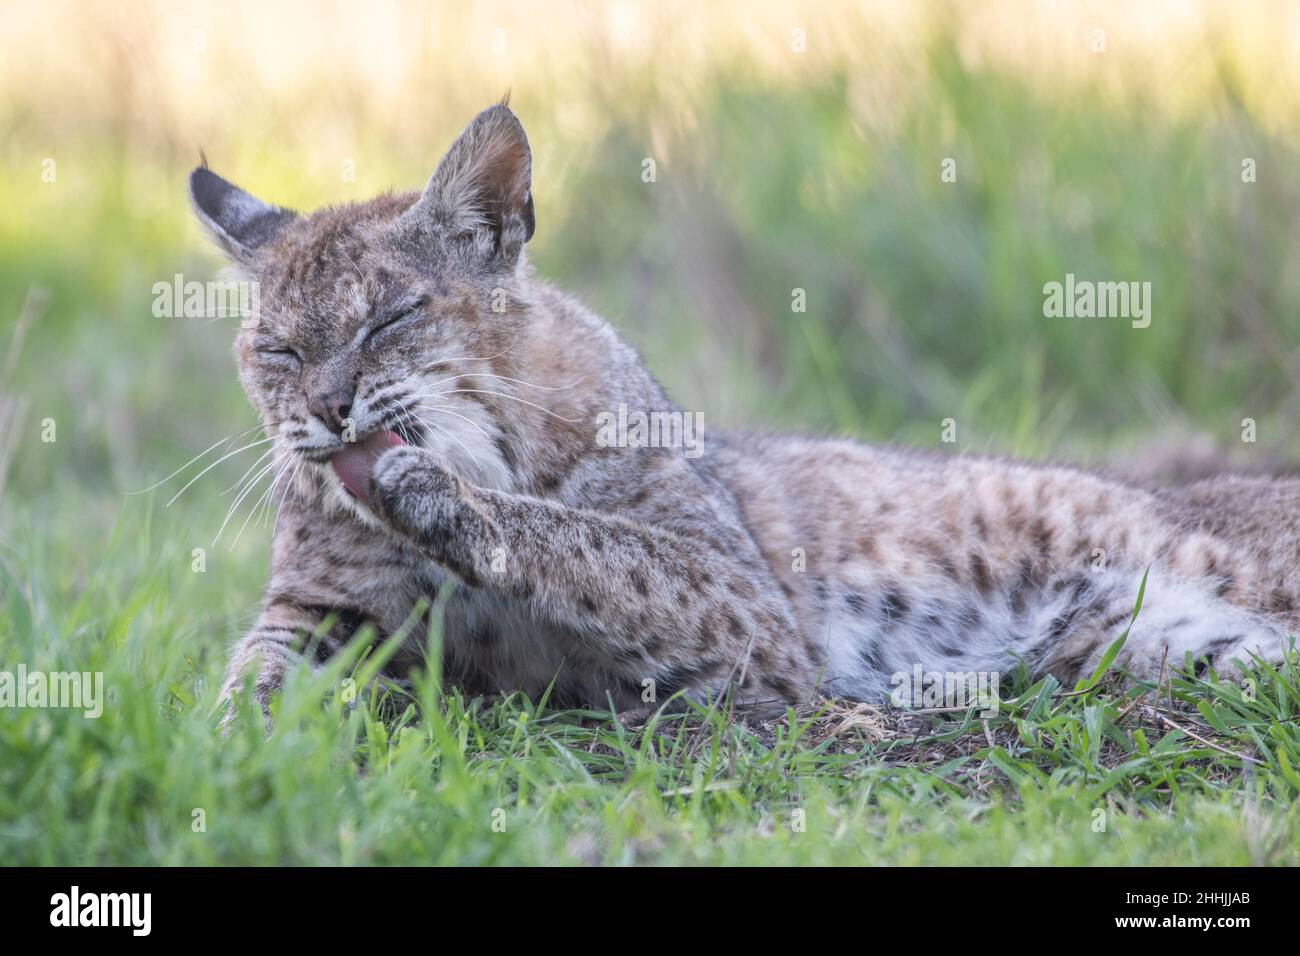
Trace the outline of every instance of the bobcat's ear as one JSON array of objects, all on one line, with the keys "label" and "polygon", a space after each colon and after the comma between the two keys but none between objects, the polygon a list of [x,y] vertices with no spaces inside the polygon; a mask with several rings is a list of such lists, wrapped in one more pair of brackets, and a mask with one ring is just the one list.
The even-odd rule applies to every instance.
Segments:
[{"label": "bobcat's ear", "polygon": [[268,205],[211,172],[205,165],[192,170],[189,179],[189,192],[192,206],[197,217],[214,239],[235,261],[250,265],[256,261],[259,250],[275,237],[286,224],[296,218],[296,212]]},{"label": "bobcat's ear", "polygon": [[498,104],[479,113],[448,150],[417,203],[403,216],[422,230],[429,229],[453,239],[469,239],[468,251],[485,262],[515,263],[523,246],[533,235],[535,223],[531,184],[531,153],[523,125],[506,105]]}]

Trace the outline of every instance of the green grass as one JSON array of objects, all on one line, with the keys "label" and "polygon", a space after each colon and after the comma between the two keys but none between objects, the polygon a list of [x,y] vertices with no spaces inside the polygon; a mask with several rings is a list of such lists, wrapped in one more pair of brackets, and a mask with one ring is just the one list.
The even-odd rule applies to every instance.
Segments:
[{"label": "green grass", "polygon": [[[136,514],[87,550],[75,527],[53,537],[35,516],[24,521],[27,545],[5,549],[2,628],[6,660],[24,660],[30,670],[103,670],[110,699],[98,720],[56,708],[6,711],[0,732],[0,850],[6,863],[553,863],[1300,864],[1300,669],[1263,670],[1246,696],[1236,684],[1170,679],[1163,687],[1122,689],[1107,676],[1086,693],[1067,697],[1051,679],[1017,689],[988,722],[966,714],[922,714],[836,703],[762,723],[739,721],[722,706],[622,719],[607,712],[556,711],[521,698],[469,701],[439,686],[433,667],[404,692],[370,683],[361,645],[320,676],[298,671],[279,700],[270,737],[250,713],[223,739],[212,718],[225,641],[245,615],[214,597],[215,572],[193,573],[181,528],[149,519],[155,504],[141,500]],[[363,688],[349,707],[346,679]]]},{"label": "green grass", "polygon": [[[0,861],[7,863],[550,863],[554,862],[1300,864],[1300,674],[1260,671],[1250,700],[1234,685],[1173,680],[1141,699],[1110,681],[1075,697],[1022,681],[995,720],[858,708],[839,702],[757,726],[730,718],[725,708],[634,722],[517,699],[469,702],[429,678],[411,696],[340,702],[341,672],[292,680],[268,740],[254,719],[223,740],[210,714],[228,647],[254,615],[266,569],[268,529],[254,522],[233,549],[210,545],[231,498],[219,494],[245,467],[233,460],[165,508],[178,483],[130,497],[217,439],[253,424],[232,372],[229,326],[152,318],[151,285],[178,272],[205,279],[217,268],[188,218],[182,183],[201,141],[218,167],[269,199],[306,207],[420,182],[469,109],[425,110],[399,125],[371,119],[363,89],[308,99],[298,135],[341,128],[359,150],[358,183],[342,186],[330,151],[282,138],[284,101],[230,94],[240,121],[162,135],[115,113],[102,123],[52,122],[62,91],[50,80],[7,138],[0,169],[0,343],[33,285],[53,295],[1,390],[27,405],[0,505],[0,669],[102,671],[113,697],[99,720],[60,710],[0,711]],[[710,426],[769,424],[937,446],[943,418],[957,419],[960,449],[1098,459],[1188,434],[1210,434],[1243,461],[1296,459],[1294,342],[1300,339],[1300,237],[1299,138],[1253,112],[1229,62],[1188,113],[1161,109],[1131,77],[1118,98],[1106,84],[1131,66],[1112,57],[1095,86],[1049,82],[958,54],[954,34],[937,29],[899,97],[877,112],[852,105],[876,87],[842,64],[777,81],[729,62],[691,82],[692,125],[644,73],[569,77],[563,89],[515,89],[537,153],[538,233],[530,249],[539,270],[581,295],[625,332],[687,409],[704,411]],[[1041,287],[1065,276],[1153,282],[1154,325],[1044,319]],[[558,105],[602,103],[591,139],[569,132]],[[47,152],[60,158],[59,185],[38,185],[34,172]],[[661,158],[658,183],[640,182],[640,162],[650,152]],[[1243,417],[1259,421],[1258,444],[1236,441]],[[957,158],[958,183],[940,183],[939,160]],[[1258,160],[1259,182],[1241,183],[1240,157]],[[791,289],[807,290],[808,313],[791,312]],[[207,548],[206,572],[191,571],[193,548]],[[57,423],[57,441],[40,441],[43,420]]]}]

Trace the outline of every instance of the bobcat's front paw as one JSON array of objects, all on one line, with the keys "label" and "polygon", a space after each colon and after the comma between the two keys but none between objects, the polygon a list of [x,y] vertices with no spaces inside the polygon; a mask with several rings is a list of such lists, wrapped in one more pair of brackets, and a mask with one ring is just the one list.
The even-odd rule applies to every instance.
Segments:
[{"label": "bobcat's front paw", "polygon": [[443,467],[433,454],[423,449],[401,446],[385,452],[375,463],[371,476],[371,508],[383,521],[415,543],[426,555],[470,584],[481,582],[486,574],[485,567],[492,554],[500,552],[500,533],[487,514],[477,489]]},{"label": "bobcat's front paw", "polygon": [[382,519],[428,548],[450,531],[462,492],[460,480],[439,464],[437,458],[427,450],[410,446],[400,446],[388,450],[376,460],[371,475],[370,507]]},{"label": "bobcat's front paw", "polygon": [[283,684],[286,663],[278,647],[274,645],[267,647],[259,643],[255,636],[243,642],[228,670],[228,675],[218,698],[217,711],[221,714],[218,727],[223,737],[231,733],[238,718],[239,709],[238,700],[247,683],[246,678],[251,665],[257,661],[256,676],[251,685],[252,696],[262,714],[264,728],[268,733],[272,730],[271,699]]}]

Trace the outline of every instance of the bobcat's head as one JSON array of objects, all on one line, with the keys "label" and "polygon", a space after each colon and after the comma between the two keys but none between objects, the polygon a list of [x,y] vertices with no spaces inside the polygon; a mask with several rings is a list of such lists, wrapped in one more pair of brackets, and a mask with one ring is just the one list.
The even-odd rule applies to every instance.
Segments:
[{"label": "bobcat's head", "polygon": [[257,282],[259,309],[239,330],[235,350],[242,385],[273,436],[275,474],[306,479],[330,501],[363,515],[368,461],[391,443],[420,444],[440,454],[453,469],[481,485],[505,488],[511,481],[515,402],[506,402],[529,377],[513,349],[529,318],[523,247],[534,232],[530,150],[522,125],[504,104],[480,113],[447,152],[422,194],[384,195],[369,202],[321,209],[306,216],[262,202],[201,166],[190,175],[190,195],[195,212],[245,280]]}]

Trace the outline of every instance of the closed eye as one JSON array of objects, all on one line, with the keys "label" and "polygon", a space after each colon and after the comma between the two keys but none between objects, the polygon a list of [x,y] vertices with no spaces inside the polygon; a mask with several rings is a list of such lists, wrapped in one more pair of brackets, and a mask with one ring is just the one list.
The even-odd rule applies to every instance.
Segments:
[{"label": "closed eye", "polygon": [[259,347],[255,350],[259,356],[269,361],[289,364],[302,365],[301,355],[293,348],[285,346],[267,346]]},{"label": "closed eye", "polygon": [[384,337],[385,333],[392,332],[406,326],[422,316],[425,302],[422,300],[393,314],[376,325],[366,334],[365,342],[375,344]]}]

